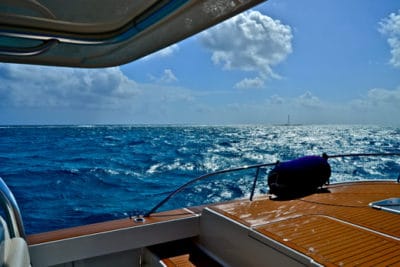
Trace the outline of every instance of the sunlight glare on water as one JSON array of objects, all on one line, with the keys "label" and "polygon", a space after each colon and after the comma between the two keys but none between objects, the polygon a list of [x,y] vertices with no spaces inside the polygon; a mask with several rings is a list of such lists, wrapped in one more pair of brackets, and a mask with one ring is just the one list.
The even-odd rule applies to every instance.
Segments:
[{"label": "sunlight glare on water", "polygon": [[[58,126],[0,127],[0,175],[12,189],[20,205],[28,233],[38,232],[124,217],[129,214],[147,211],[172,191],[184,183],[201,175],[218,170],[256,164],[290,160],[307,155],[362,153],[400,153],[400,129],[391,127],[323,125],[303,126],[249,126]],[[206,180],[184,190],[162,208],[169,209],[217,201],[224,201],[233,198],[249,197],[255,170],[247,170],[237,174],[221,175]],[[396,179],[400,171],[400,157],[359,157],[355,158],[335,158],[329,160],[332,168],[331,183],[336,182],[372,179]],[[266,180],[269,169],[262,169],[255,194],[264,194],[268,192]]]}]

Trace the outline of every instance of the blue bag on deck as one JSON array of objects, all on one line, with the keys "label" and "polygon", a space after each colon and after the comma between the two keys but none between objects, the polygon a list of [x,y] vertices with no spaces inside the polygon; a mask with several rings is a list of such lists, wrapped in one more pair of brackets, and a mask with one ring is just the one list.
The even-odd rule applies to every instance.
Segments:
[{"label": "blue bag on deck", "polygon": [[310,194],[315,192],[321,187],[329,182],[329,178],[331,174],[331,169],[326,157],[314,156],[307,156],[285,162],[280,162],[272,169],[268,175],[269,192],[275,195],[279,198],[290,198]]}]

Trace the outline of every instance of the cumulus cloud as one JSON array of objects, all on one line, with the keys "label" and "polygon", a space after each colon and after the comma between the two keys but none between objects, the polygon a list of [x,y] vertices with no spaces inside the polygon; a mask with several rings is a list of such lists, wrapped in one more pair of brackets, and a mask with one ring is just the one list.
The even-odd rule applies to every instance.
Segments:
[{"label": "cumulus cloud", "polygon": [[368,99],[369,99],[375,103],[377,103],[385,105],[391,105],[400,109],[400,89],[394,90],[381,89],[377,88],[378,89],[372,89],[368,91]]},{"label": "cumulus cloud", "polygon": [[396,13],[392,13],[387,17],[381,20],[379,24],[379,31],[383,34],[388,37],[387,41],[391,49],[391,53],[392,57],[391,56],[390,62],[393,66],[398,67],[400,67],[400,10]]},{"label": "cumulus cloud", "polygon": [[284,98],[283,98],[278,95],[272,95],[268,100],[267,102],[271,104],[277,105],[281,105],[285,103],[285,102]]},{"label": "cumulus cloud", "polygon": [[[0,123],[106,123],[163,123],[190,122],[191,115],[195,113],[194,108],[195,97],[191,90],[165,84],[156,83],[152,84],[138,83],[130,79],[121,72],[120,68],[94,69],[79,69],[9,64],[0,64]],[[167,83],[176,79],[172,71],[167,69],[162,76]]]},{"label": "cumulus cloud", "polygon": [[322,106],[322,104],[319,98],[313,95],[311,92],[307,91],[303,94],[304,95],[299,96],[296,101],[299,105],[308,108],[313,108],[311,109],[323,107]]},{"label": "cumulus cloud", "polygon": [[237,83],[236,84],[234,87],[240,89],[258,88],[262,88],[264,85],[264,80],[259,77],[254,77],[256,78],[246,78],[241,81]]},{"label": "cumulus cloud", "polygon": [[391,90],[380,88],[373,88],[375,89],[370,89],[367,93],[366,97],[356,100],[352,102],[353,106],[359,109],[364,110],[368,110],[378,108],[382,110],[388,110],[392,109],[400,111],[400,89]]},{"label": "cumulus cloud", "polygon": [[119,68],[111,68],[98,70],[90,69],[54,68],[50,67],[9,64],[0,64],[0,78],[3,82],[0,86],[0,106],[29,107],[84,107],[88,108],[105,107],[112,107],[117,106],[134,96],[138,93],[136,82],[128,79]]},{"label": "cumulus cloud", "polygon": [[[257,11],[250,11],[238,15],[227,21],[203,33],[200,37],[201,43],[208,49],[212,51],[212,61],[216,64],[221,64],[223,68],[229,70],[236,69],[244,71],[249,71],[259,73],[258,84],[260,84],[259,80],[265,80],[269,78],[279,78],[272,68],[286,59],[288,55],[292,52],[292,46],[291,42],[293,37],[291,27],[260,13]],[[245,84],[254,85],[255,79],[245,79],[236,86],[244,86]]]},{"label": "cumulus cloud", "polygon": [[148,77],[152,82],[165,84],[172,83],[178,81],[177,77],[175,75],[171,69],[165,69],[160,76],[149,75]]},{"label": "cumulus cloud", "polygon": [[[124,75],[119,68],[97,70],[57,68],[8,64],[0,64],[0,124],[27,123],[207,123],[285,123],[288,113],[294,123],[384,123],[399,124],[398,114],[400,114],[400,88],[392,90],[380,88],[367,90],[364,97],[348,102],[333,103],[324,101],[309,91],[295,97],[285,97],[277,95],[265,96],[266,92],[258,91],[264,97],[255,97],[249,102],[241,100],[236,91],[194,91],[169,84],[154,83],[150,84],[137,83]],[[174,73],[166,71],[166,76]]]},{"label": "cumulus cloud", "polygon": [[172,71],[171,69],[165,69],[161,78],[161,81],[165,83],[169,83],[174,82],[178,80],[175,75]]},{"label": "cumulus cloud", "polygon": [[168,69],[165,69],[160,77],[156,77],[152,75],[150,75],[150,79],[154,82],[161,83],[170,83],[178,81],[178,80],[172,70]]}]

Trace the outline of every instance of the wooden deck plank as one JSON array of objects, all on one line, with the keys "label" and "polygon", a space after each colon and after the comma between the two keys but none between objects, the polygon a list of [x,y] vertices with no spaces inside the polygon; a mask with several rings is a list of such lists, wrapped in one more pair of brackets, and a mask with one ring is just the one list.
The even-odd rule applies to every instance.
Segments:
[{"label": "wooden deck plank", "polygon": [[[298,242],[302,237],[298,235],[288,235],[282,236],[275,232],[275,227],[277,223],[268,224],[264,226],[256,227],[257,231],[278,241],[284,243],[306,255],[316,258],[320,263],[324,264],[331,263],[329,264],[339,265],[343,264],[342,260],[356,255],[365,251],[365,247],[369,247],[369,251],[373,256],[373,260],[382,257],[381,253],[378,253],[379,248],[389,244],[388,248],[383,253],[390,249],[396,251],[393,256],[400,257],[400,252],[398,249],[400,246],[400,242],[363,229],[353,227],[353,226],[343,223],[321,216],[312,216],[316,220],[324,221],[328,225],[334,226],[337,235],[327,237],[327,232],[319,231],[318,227],[313,235],[318,237],[313,242],[310,238],[307,243]],[[309,215],[305,216],[290,219],[299,223],[313,224],[313,220],[308,219]],[[342,233],[350,231],[357,233],[352,237]],[[310,232],[306,231],[302,234],[306,236],[310,236]]]},{"label": "wooden deck plank", "polygon": [[[365,259],[369,259],[370,260],[376,257],[380,257],[377,255],[383,256],[386,254],[396,250],[396,248],[392,246],[392,245],[388,243],[389,244],[383,245],[384,246],[374,244],[367,246],[364,247],[363,250],[358,252],[358,253],[351,255],[342,255],[344,256],[338,259],[339,260],[344,264],[342,265],[357,265],[364,261],[365,264]],[[371,255],[371,251],[374,251],[374,255]]]},{"label": "wooden deck plank", "polygon": [[333,254],[337,251],[341,251],[346,248],[346,244],[350,244],[347,246],[356,246],[360,244],[365,245],[365,242],[369,240],[367,237],[359,235],[352,235],[350,236],[346,234],[351,232],[351,228],[347,233],[343,232],[342,234],[343,238],[339,239],[337,237],[337,233],[335,230],[335,235],[328,236],[324,236],[323,233],[316,233],[320,236],[320,240],[316,242],[314,235],[314,239],[308,239],[308,243],[304,243],[299,241],[296,243],[301,246],[309,247],[316,246],[320,247],[319,252],[323,254],[325,253],[329,253]]},{"label": "wooden deck plank", "polygon": [[[386,245],[380,247],[379,250],[376,251],[377,254],[372,254],[371,251],[368,254],[361,258],[355,258],[348,260],[347,259],[343,260],[344,263],[347,262],[349,266],[350,265],[358,265],[363,266],[367,265],[368,266],[371,261],[377,258],[377,255],[378,255],[383,258],[387,257],[385,256],[397,250],[399,248],[394,247],[390,244],[386,244]],[[381,248],[385,248],[386,249],[381,249]]]},{"label": "wooden deck plank", "polygon": [[[365,246],[364,249],[364,251],[360,252],[356,255],[352,255],[347,257],[342,257],[344,258],[340,261],[345,265],[349,265],[351,264],[356,265],[363,261],[367,258],[370,257],[376,257],[371,255],[371,247],[375,247],[373,246]],[[375,253],[379,253],[381,255],[388,251],[389,249],[389,251],[395,249],[390,245],[392,244],[387,244],[385,245],[378,247],[380,248],[375,249]]]},{"label": "wooden deck plank", "polygon": [[[308,227],[314,229],[314,231],[305,231],[302,228],[299,234],[299,236],[295,239],[298,239],[298,243],[307,245],[308,244],[318,242],[322,242],[329,243],[328,245],[332,248],[335,244],[334,239],[337,235],[337,229],[333,227],[329,227],[329,225],[324,225],[322,226],[326,229],[322,229],[318,226],[313,227],[313,223]],[[353,229],[343,229],[341,234],[347,238],[350,239],[357,238],[361,238],[360,236],[356,236],[352,230]],[[315,229],[319,229],[320,230],[315,230]]]},{"label": "wooden deck plank", "polygon": [[252,202],[244,201],[217,205],[211,208],[215,211],[256,230],[262,234],[313,258],[318,262],[326,266],[366,264],[371,266],[397,264],[400,260],[400,215],[374,209],[367,205],[372,202],[393,197],[400,197],[400,183],[389,182],[366,182],[348,183],[332,185],[327,187],[330,193],[320,193],[293,200],[283,201],[274,201],[267,198],[258,199]]},{"label": "wooden deck plank", "polygon": [[378,266],[390,266],[388,265],[397,261],[400,261],[399,248],[398,246],[395,251],[395,249],[392,249],[387,251],[379,257],[377,257],[374,259],[362,262],[360,265],[362,264],[364,265],[377,267]]}]

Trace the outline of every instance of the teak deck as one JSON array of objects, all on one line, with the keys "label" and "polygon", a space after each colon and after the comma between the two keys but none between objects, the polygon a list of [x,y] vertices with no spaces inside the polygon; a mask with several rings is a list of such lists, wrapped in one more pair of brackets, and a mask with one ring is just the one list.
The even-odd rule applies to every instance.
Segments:
[{"label": "teak deck", "polygon": [[210,208],[258,232],[312,258],[317,262],[326,266],[353,266],[357,265],[380,266],[400,266],[400,214],[397,214],[375,209],[369,206],[371,202],[400,196],[400,184],[392,182],[361,182],[337,184],[329,186],[327,192],[315,194],[298,199],[285,201],[273,200],[266,198],[253,201],[243,201],[217,205]]}]

